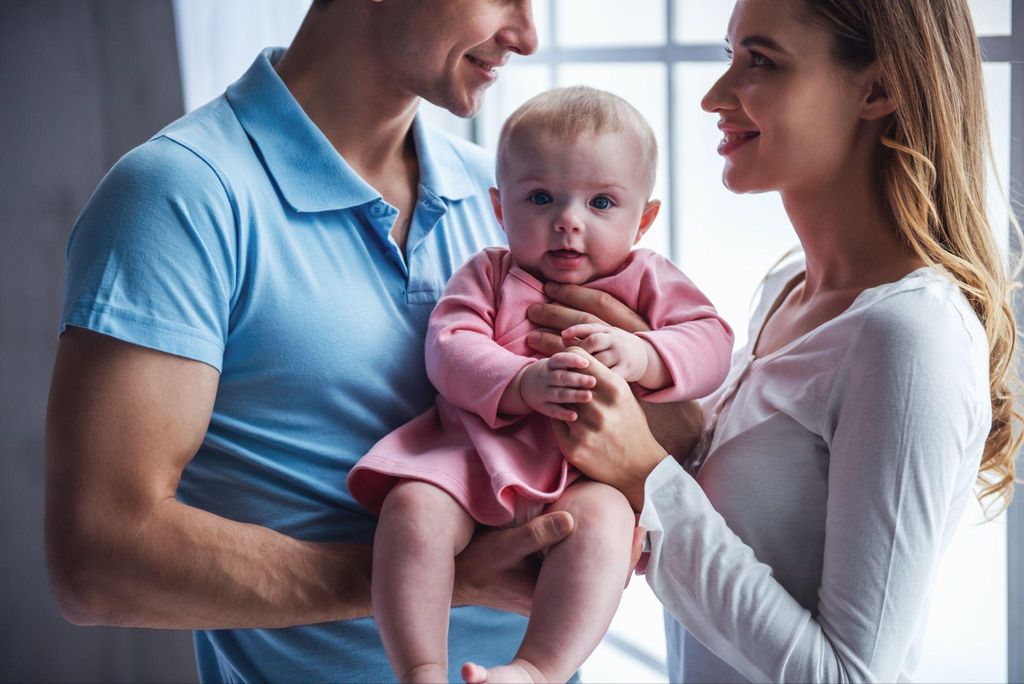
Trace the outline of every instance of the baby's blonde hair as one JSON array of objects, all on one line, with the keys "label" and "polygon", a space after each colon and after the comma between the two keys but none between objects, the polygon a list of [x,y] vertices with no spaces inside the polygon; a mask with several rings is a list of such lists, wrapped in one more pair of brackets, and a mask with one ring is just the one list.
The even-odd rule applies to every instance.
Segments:
[{"label": "baby's blonde hair", "polygon": [[657,161],[657,143],[650,125],[639,111],[625,100],[608,92],[585,86],[572,86],[545,91],[525,102],[506,119],[500,131],[497,155],[497,169],[499,180],[502,174],[502,165],[512,144],[525,133],[543,132],[555,136],[576,139],[586,136],[623,132],[634,136],[638,144],[638,153],[643,155],[643,163],[647,178],[646,195],[650,196],[654,185]]}]

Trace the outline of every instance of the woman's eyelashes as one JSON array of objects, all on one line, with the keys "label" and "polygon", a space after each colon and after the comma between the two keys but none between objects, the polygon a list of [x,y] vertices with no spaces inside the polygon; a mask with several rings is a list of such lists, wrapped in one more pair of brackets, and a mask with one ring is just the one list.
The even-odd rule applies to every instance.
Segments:
[{"label": "woman's eyelashes", "polygon": [[[771,68],[775,67],[775,63],[764,55],[756,51],[751,50],[746,53],[748,57],[748,65],[752,68]],[[734,58],[734,52],[730,47],[726,46],[723,50],[730,61]]]}]

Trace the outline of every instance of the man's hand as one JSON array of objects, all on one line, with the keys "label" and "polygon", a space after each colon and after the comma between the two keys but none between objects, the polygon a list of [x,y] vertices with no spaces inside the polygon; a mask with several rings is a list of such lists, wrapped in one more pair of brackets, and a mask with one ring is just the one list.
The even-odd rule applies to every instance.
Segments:
[{"label": "man's hand", "polygon": [[565,510],[540,516],[519,527],[508,529],[488,529],[478,532],[463,552],[456,557],[453,605],[474,605],[514,612],[528,616],[531,610],[533,593],[541,561],[540,552],[560,542],[572,532],[574,520]]},{"label": "man's hand", "polygon": [[559,352],[549,358],[539,360],[525,367],[520,380],[519,388],[523,402],[532,410],[557,420],[571,421],[576,419],[576,412],[566,406],[570,404],[583,404],[589,402],[592,396],[589,390],[597,383],[593,377],[577,372],[588,366],[588,360],[578,355],[565,352]]}]

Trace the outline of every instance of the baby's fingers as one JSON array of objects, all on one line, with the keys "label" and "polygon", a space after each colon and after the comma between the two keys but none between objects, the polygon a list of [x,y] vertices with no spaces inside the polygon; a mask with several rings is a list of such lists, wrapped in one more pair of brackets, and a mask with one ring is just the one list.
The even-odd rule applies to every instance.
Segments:
[{"label": "baby's fingers", "polygon": [[556,370],[579,369],[585,369],[589,364],[589,360],[581,355],[568,352],[561,352],[551,356],[548,360],[548,368]]},{"label": "baby's fingers", "polygon": [[545,403],[538,412],[546,416],[556,420],[572,422],[576,420],[578,416],[576,412],[562,405],[553,403]]},{"label": "baby's fingers", "polygon": [[591,323],[584,323],[571,326],[562,331],[562,336],[563,344],[570,345],[576,341],[585,339],[594,334],[607,332],[608,326],[603,324]]},{"label": "baby's fingers", "polygon": [[571,370],[557,370],[551,372],[550,378],[548,382],[549,386],[553,388],[576,388],[589,389],[596,386],[596,379],[592,376],[587,375]]}]

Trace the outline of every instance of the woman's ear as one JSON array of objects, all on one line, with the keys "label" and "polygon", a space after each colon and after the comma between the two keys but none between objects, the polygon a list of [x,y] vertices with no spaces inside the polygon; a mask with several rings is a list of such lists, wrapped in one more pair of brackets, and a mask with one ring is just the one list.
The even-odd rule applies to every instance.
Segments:
[{"label": "woman's ear", "polygon": [[649,230],[660,210],[661,204],[660,200],[653,199],[647,202],[642,213],[636,237],[635,236],[634,245],[638,243],[645,233]]},{"label": "woman's ear", "polygon": [[881,71],[876,61],[865,69],[863,79],[864,86],[863,90],[864,96],[861,106],[861,118],[867,120],[875,120],[883,118],[893,113],[896,109],[894,101],[890,96],[886,85],[882,79]]},{"label": "woman's ear", "polygon": [[500,199],[500,195],[498,189],[494,187],[490,187],[489,192],[493,211],[498,222],[504,230],[503,219],[503,214]]}]

